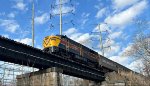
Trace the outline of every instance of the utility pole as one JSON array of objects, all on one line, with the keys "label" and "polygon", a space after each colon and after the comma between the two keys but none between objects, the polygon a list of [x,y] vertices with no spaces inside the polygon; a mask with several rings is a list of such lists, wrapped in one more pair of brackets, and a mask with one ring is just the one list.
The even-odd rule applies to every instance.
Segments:
[{"label": "utility pole", "polygon": [[[71,3],[71,0],[70,1],[68,0],[67,1],[64,1],[64,0],[59,0],[59,3],[57,4],[55,3],[55,4],[51,4],[50,19],[52,19],[53,17],[55,17],[55,16],[59,16],[59,22],[57,26],[59,25],[59,33],[60,35],[63,35],[63,24],[67,24],[67,23],[64,23],[64,21],[63,21],[63,14],[68,14],[69,13],[73,14],[74,16],[75,14],[73,14],[74,9],[73,9],[73,4],[68,4]],[[71,9],[69,11],[66,12],[63,12],[63,10],[62,9],[65,4],[65,7],[71,7],[72,8],[72,10]],[[59,12],[58,13],[53,12],[53,10],[59,9]],[[56,26],[53,24],[50,25],[50,28],[54,28]],[[71,24],[74,25],[73,20],[70,21]],[[69,1],[69,2],[68,1]]]},{"label": "utility pole", "polygon": [[99,34],[100,38],[100,46],[102,53],[103,57],[104,55],[104,50],[102,38],[102,32],[101,31],[100,24],[98,24],[99,31],[100,35]]},{"label": "utility pole", "polygon": [[60,14],[60,35],[62,35],[62,0],[59,0],[59,4]]},{"label": "utility pole", "polygon": [[34,47],[34,3],[33,1],[32,8],[32,47]]},{"label": "utility pole", "polygon": [[[109,35],[108,37],[109,31],[105,28],[101,28],[101,25],[108,25],[106,24],[102,24],[98,23],[97,25],[96,23],[96,31],[92,32],[91,33],[91,34],[96,35],[98,35],[95,37],[99,37],[92,41],[94,41],[98,40],[98,42],[99,47],[98,48],[96,47],[95,49],[100,49],[102,53],[103,56],[105,56],[105,48],[110,48],[111,49],[110,45],[107,46],[103,44],[109,42],[110,40]],[[103,33],[104,33],[104,34],[103,35]],[[92,40],[92,39],[91,38],[91,40]],[[93,48],[94,48],[94,47],[93,46]]]},{"label": "utility pole", "polygon": [[[34,47],[34,3],[33,1],[32,8],[32,47]],[[34,86],[34,79],[33,81],[33,86]],[[34,68],[32,69],[33,71],[34,74]]]}]

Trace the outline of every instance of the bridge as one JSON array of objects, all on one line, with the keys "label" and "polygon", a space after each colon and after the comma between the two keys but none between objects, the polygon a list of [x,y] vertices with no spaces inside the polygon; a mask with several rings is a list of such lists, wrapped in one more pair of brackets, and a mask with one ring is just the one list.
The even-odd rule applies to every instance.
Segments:
[{"label": "bridge", "polygon": [[69,75],[77,77],[94,81],[99,82],[103,81],[106,78],[104,77],[105,73],[101,71],[103,70],[102,69],[98,69],[92,68],[82,64],[80,64],[74,61],[63,58],[57,55],[46,53],[39,49],[35,48],[32,47],[15,41],[7,38],[3,37],[0,36],[0,60],[2,61],[9,62],[17,64],[23,65],[40,69],[40,70],[49,68],[54,67],[60,68],[63,69],[63,74]]}]

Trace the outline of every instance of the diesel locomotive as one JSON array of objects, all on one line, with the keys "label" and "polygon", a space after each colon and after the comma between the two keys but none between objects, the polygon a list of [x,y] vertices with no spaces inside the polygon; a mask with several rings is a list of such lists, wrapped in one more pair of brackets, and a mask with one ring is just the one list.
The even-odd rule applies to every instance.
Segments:
[{"label": "diesel locomotive", "polygon": [[103,67],[103,69],[105,68],[106,70],[104,71],[118,71],[118,69],[121,70],[127,70],[127,68],[117,63],[112,61],[105,57],[101,55],[89,48],[71,39],[66,36],[62,35],[56,35],[54,36],[48,36],[44,38],[43,42],[44,52],[56,54],[62,57],[63,58],[72,60],[77,62],[81,64],[88,65],[86,66],[94,67],[98,69]]}]

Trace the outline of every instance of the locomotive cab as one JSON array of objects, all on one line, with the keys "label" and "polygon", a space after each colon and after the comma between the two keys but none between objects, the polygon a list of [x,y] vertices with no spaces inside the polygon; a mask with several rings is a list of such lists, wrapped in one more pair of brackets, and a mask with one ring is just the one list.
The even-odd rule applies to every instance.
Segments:
[{"label": "locomotive cab", "polygon": [[61,39],[59,36],[48,36],[44,38],[43,43],[44,51],[47,52],[51,53],[54,52],[58,52],[59,50],[58,46],[59,46]]}]

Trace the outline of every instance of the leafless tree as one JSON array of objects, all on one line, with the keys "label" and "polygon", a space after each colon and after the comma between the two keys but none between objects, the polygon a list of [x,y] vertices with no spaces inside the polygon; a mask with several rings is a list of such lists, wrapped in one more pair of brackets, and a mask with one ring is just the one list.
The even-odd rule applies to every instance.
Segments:
[{"label": "leafless tree", "polygon": [[130,49],[129,49],[123,53],[125,54],[123,55],[127,56],[132,57],[136,60],[139,59],[137,60],[141,60],[143,66],[142,67],[142,71],[146,76],[150,77],[150,33],[146,34],[141,34],[143,33],[139,34],[135,37],[135,41],[134,42],[131,46]]},{"label": "leafless tree", "polygon": [[143,66],[141,66],[143,67],[139,69],[141,72],[141,69],[143,73],[150,78],[150,31],[149,33],[150,27],[150,22],[146,19],[142,19],[138,20],[135,20],[135,24],[137,27],[137,32],[138,36],[137,34],[134,39],[135,39],[134,43],[131,45],[131,49],[128,51],[124,53],[128,56],[129,56],[133,57],[139,60],[141,60]]},{"label": "leafless tree", "polygon": [[143,61],[143,71],[146,76],[150,79],[150,62],[149,64],[146,60],[144,63]]},{"label": "leafless tree", "polygon": [[126,86],[149,86],[150,84],[149,80],[145,77],[139,74],[133,73],[134,72],[129,72],[119,71],[121,72],[116,73],[118,72],[114,72],[106,74],[106,78],[107,77],[105,82],[105,86],[114,86],[114,84],[119,83],[124,83],[124,85],[118,85],[116,86],[124,86],[125,85]]},{"label": "leafless tree", "polygon": [[125,52],[124,51],[124,55],[134,57],[136,59],[141,59],[148,63],[149,65],[150,63],[150,34],[145,35],[141,34],[138,34],[135,38],[135,40],[133,44],[132,44],[130,49]]}]

